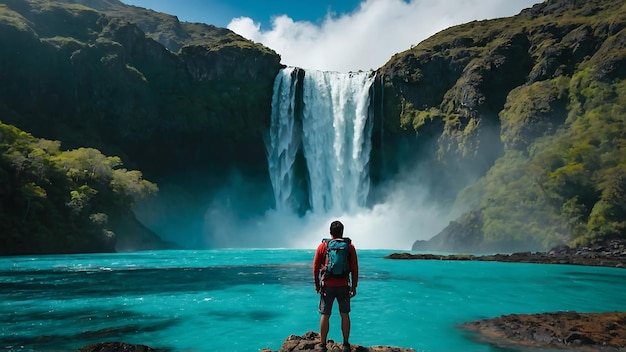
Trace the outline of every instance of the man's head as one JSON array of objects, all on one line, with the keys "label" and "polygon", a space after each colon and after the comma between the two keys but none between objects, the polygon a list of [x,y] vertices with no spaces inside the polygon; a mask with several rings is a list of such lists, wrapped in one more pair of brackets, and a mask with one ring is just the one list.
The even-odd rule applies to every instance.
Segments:
[{"label": "man's head", "polygon": [[344,225],[339,221],[333,221],[330,225],[330,233],[333,238],[341,238],[343,237]]}]

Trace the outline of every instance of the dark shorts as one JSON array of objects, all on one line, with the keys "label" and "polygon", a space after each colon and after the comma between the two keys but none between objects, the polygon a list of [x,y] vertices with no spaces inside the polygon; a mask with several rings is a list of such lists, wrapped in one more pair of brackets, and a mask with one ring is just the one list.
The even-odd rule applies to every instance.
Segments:
[{"label": "dark shorts", "polygon": [[350,299],[349,286],[342,286],[340,287],[325,287],[320,295],[319,312],[326,315],[331,315],[333,303],[336,298],[339,308],[340,313],[350,313]]}]

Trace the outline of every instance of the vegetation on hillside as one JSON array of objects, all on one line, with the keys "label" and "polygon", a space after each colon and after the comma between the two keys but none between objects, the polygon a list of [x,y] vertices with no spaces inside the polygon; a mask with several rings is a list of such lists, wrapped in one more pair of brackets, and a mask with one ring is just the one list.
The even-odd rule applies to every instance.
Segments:
[{"label": "vegetation on hillside", "polygon": [[430,157],[444,173],[473,170],[478,179],[456,179],[452,187],[463,188],[456,197],[456,204],[468,211],[441,233],[446,239],[434,239],[437,249],[461,248],[451,244],[456,233],[457,241],[468,242],[467,250],[513,250],[517,248],[546,249],[559,244],[579,245],[626,237],[626,104],[626,5],[621,1],[580,1],[550,0],[526,10],[514,17],[470,23],[448,29],[426,40],[407,52],[395,55],[383,69],[388,79],[387,88],[396,94],[388,94],[387,104],[399,111],[399,123],[406,129],[415,131],[419,137],[437,139],[437,148]]},{"label": "vegetation on hillside", "polygon": [[157,186],[142,178],[141,171],[124,169],[119,157],[104,155],[94,148],[81,148],[70,150],[61,150],[61,142],[37,138],[13,126],[0,123],[0,242],[0,254],[98,252],[115,250],[116,241],[115,224],[121,217],[130,216],[132,206],[138,201],[157,192]]},{"label": "vegetation on hillside", "polygon": [[[270,117],[273,80],[281,66],[279,55],[269,49],[235,34],[230,30],[202,24],[182,23],[176,17],[124,4],[116,0],[6,0],[0,2],[0,99],[0,116],[4,122],[41,138],[60,141],[68,150],[83,147],[95,148],[107,155],[118,155],[128,167],[139,170],[163,190],[176,190],[187,203],[196,205],[197,214],[186,211],[178,218],[170,218],[183,212],[180,208],[155,210],[163,215],[157,221],[185,223],[190,215],[202,217],[203,207],[228,182],[233,174],[256,180],[267,176],[263,138]],[[127,219],[126,225],[142,231],[138,222]],[[139,235],[127,229],[126,234],[144,242]],[[257,181],[271,193],[271,184]]]}]

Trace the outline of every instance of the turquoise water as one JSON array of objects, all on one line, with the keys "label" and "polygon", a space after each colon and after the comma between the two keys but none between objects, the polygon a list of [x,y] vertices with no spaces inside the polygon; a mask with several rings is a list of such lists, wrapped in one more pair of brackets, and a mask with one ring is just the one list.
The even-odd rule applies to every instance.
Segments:
[{"label": "turquoise water", "polygon": [[[312,285],[311,263],[314,250],[238,250],[164,251],[106,254],[10,257],[0,258],[0,350],[74,350],[87,344],[103,341],[122,341],[178,351],[257,351],[262,348],[278,349],[287,336],[318,330],[317,296]],[[457,327],[463,322],[513,313],[530,313],[565,310],[584,312],[624,311],[624,290],[626,286],[626,270],[595,267],[484,262],[384,260],[384,256],[393,251],[360,250],[361,277],[357,295],[352,302],[352,343],[367,345],[391,345],[414,348],[419,351],[501,351],[506,350],[474,341],[470,335]],[[335,306],[329,338],[340,341],[339,317]]]}]

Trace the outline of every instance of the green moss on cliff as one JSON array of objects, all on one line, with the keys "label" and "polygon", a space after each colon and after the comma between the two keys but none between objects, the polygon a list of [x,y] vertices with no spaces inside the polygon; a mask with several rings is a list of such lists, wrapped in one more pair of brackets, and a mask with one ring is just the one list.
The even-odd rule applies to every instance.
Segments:
[{"label": "green moss on cliff", "polygon": [[[625,173],[626,169],[626,108],[622,93],[626,83],[622,80],[609,84],[592,79],[593,68],[582,65],[580,70],[569,80],[568,119],[556,130],[551,126],[536,129],[540,135],[536,140],[529,143],[529,152],[509,152],[499,159],[483,179],[464,195],[479,195],[485,242],[505,242],[515,238],[536,244],[537,248],[545,248],[562,243],[573,244],[586,244],[624,236],[626,213],[623,200],[626,195]],[[541,119],[550,109],[550,102],[563,95],[563,78],[556,81],[539,83],[549,90],[540,89],[543,100],[527,102],[524,109],[516,114],[509,110],[504,110],[503,115]],[[510,124],[510,126],[533,126],[527,123]],[[524,88],[530,92],[536,91],[535,85]],[[515,100],[524,100],[523,94],[517,94]],[[561,118],[547,120],[550,124],[565,118]],[[538,111],[524,114],[542,106]]]},{"label": "green moss on cliff", "polygon": [[[398,122],[421,134],[436,135],[432,128],[440,125],[438,148],[431,158],[439,160],[446,172],[456,173],[460,169],[476,170],[475,165],[483,163],[482,176],[476,183],[461,177],[454,187],[465,181],[468,188],[458,194],[458,206],[467,205],[480,220],[483,242],[469,249],[547,248],[560,243],[577,244],[624,236],[625,213],[622,203],[615,198],[623,196],[623,161],[626,157],[624,123],[626,65],[625,54],[626,8],[621,1],[572,1],[550,0],[523,11],[516,17],[469,23],[443,31],[405,52],[396,55],[381,69],[391,84],[390,95],[397,94],[404,108]],[[437,84],[423,77],[439,77]],[[455,225],[457,230],[463,226],[463,219]],[[412,77],[411,72],[421,72],[418,78]],[[450,239],[451,231],[443,231],[446,238]],[[439,118],[444,124],[434,123]]]},{"label": "green moss on cliff", "polygon": [[5,4],[0,4],[0,25],[15,28],[20,31],[31,32],[32,34],[32,30],[29,25],[27,20],[21,16],[17,13],[8,8]]},{"label": "green moss on cliff", "polygon": [[500,114],[501,128],[501,137],[506,149],[511,149],[524,151],[535,140],[540,137],[553,134],[566,118],[567,113],[565,106],[568,90],[569,79],[561,76],[551,80],[541,81],[515,88],[508,95],[506,104]]}]

